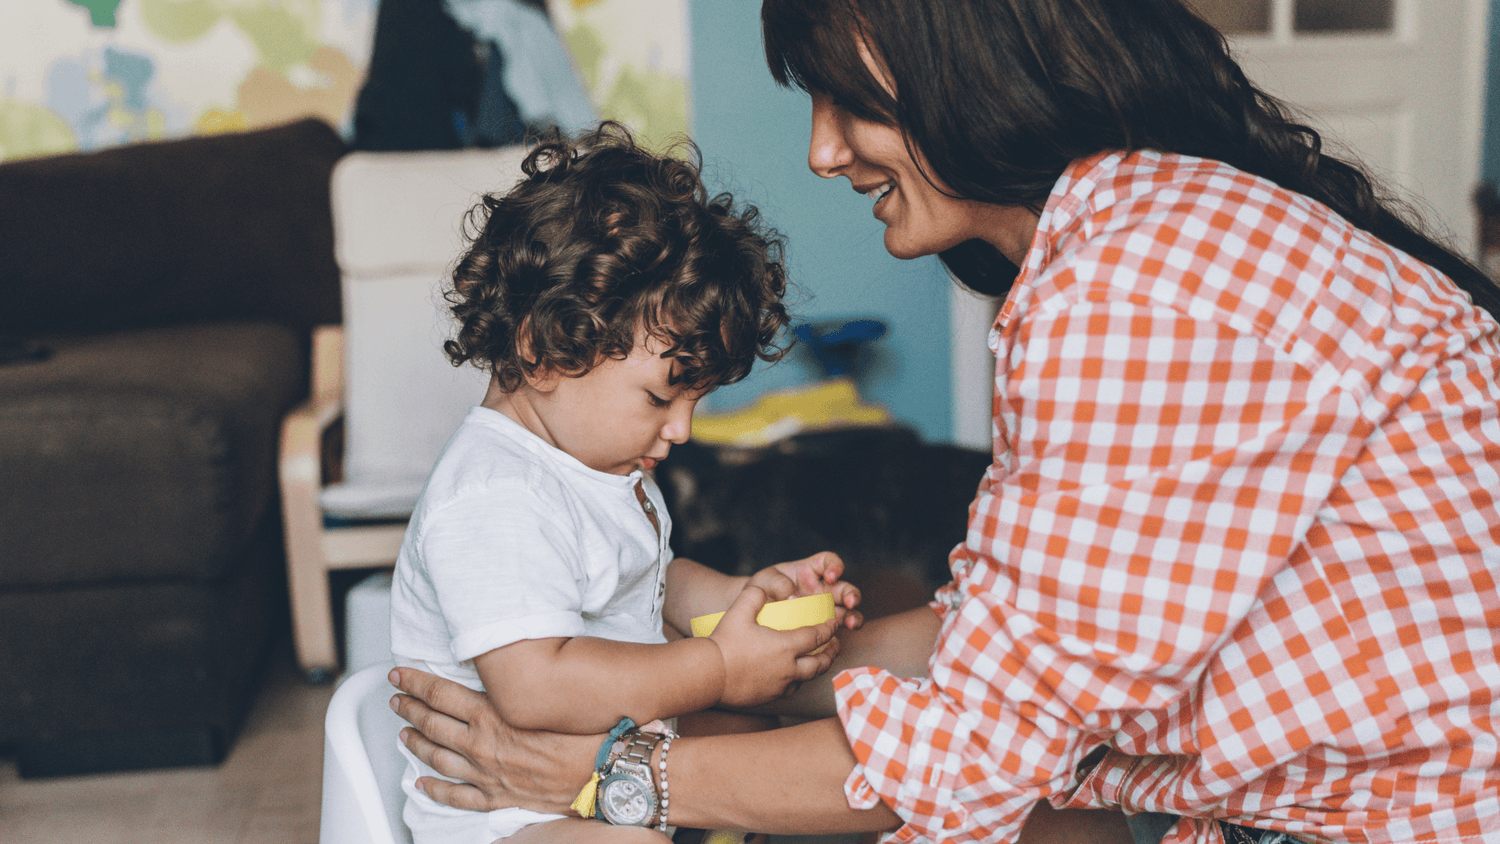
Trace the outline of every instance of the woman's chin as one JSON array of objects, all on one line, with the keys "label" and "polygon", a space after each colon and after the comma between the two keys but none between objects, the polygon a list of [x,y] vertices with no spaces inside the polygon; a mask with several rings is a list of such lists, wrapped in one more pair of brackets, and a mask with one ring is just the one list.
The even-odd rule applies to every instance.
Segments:
[{"label": "woman's chin", "polygon": [[885,251],[891,253],[891,258],[899,258],[903,261],[909,261],[913,258],[919,258],[923,255],[935,255],[932,249],[924,249],[918,244],[912,243],[904,238],[890,226],[885,227]]},{"label": "woman's chin", "polygon": [[914,243],[902,237],[893,227],[887,227],[884,234],[884,245],[888,253],[897,259],[908,260],[939,253],[943,249],[933,248],[930,244],[919,242]]}]

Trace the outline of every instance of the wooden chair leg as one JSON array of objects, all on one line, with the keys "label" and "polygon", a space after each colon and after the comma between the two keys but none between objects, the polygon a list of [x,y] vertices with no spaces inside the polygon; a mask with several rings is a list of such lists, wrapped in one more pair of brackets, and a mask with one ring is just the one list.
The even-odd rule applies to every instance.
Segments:
[{"label": "wooden chair leg", "polygon": [[338,673],[339,665],[331,600],[328,571],[319,565],[289,565],[289,592],[294,642],[299,665],[310,680],[320,682],[331,678]]},{"label": "wooden chair leg", "polygon": [[283,423],[280,464],[280,483],[289,593],[294,642],[300,666],[313,680],[329,679],[339,670],[328,578],[329,566],[325,556],[323,519],[317,496],[321,487],[321,435],[333,413],[328,406],[313,401],[291,412]]}]

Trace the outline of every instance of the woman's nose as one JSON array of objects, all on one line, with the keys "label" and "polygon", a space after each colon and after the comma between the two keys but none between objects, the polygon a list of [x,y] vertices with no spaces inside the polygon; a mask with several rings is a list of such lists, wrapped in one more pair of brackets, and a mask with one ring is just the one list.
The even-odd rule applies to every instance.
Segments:
[{"label": "woman's nose", "polygon": [[832,178],[842,174],[840,170],[852,161],[852,152],[845,140],[837,109],[827,95],[813,95],[812,100],[812,125],[808,159],[809,168],[820,177]]}]

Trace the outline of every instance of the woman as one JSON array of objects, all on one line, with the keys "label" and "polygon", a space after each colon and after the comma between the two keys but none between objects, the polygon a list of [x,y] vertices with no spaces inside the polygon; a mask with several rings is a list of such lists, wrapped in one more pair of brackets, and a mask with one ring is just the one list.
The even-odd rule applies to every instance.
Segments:
[{"label": "woman", "polygon": [[[1052,808],[1124,810],[1138,840],[1197,841],[1500,841],[1500,764],[1497,760],[1500,604],[1500,346],[1495,293],[1483,275],[1404,220],[1356,167],[1320,153],[1319,138],[1246,80],[1218,34],[1175,0],[764,0],[763,21],[772,74],[812,94],[811,168],[872,197],[892,255],[941,254],[965,284],[1007,296],[990,343],[997,354],[995,461],[972,506],[969,539],[951,555],[954,578],[932,605],[847,635],[835,668],[862,665],[835,678],[838,717],[767,733],[674,743],[669,774],[674,823],[791,831],[899,828],[898,839],[1012,841],[1030,816],[1027,833],[1120,834],[1110,815],[1052,813]],[[478,704],[406,671],[397,683],[469,726],[398,696],[398,710],[443,748],[412,732],[410,746],[468,785],[432,784],[437,799],[482,808],[491,793],[556,810],[586,776],[596,740],[509,732]]]}]

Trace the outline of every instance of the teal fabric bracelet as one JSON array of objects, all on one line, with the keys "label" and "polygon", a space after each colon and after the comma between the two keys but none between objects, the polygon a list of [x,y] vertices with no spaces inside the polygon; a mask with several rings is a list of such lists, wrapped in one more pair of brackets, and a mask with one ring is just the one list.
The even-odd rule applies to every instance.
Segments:
[{"label": "teal fabric bracelet", "polygon": [[626,734],[635,729],[635,723],[630,718],[623,718],[609,733],[601,745],[596,757],[595,771],[574,800],[570,807],[584,818],[598,818],[596,799],[597,795],[597,788],[605,772],[613,745]]},{"label": "teal fabric bracelet", "polygon": [[596,757],[595,771],[601,770],[606,764],[612,745],[626,733],[636,726],[632,719],[627,717],[621,719],[611,731],[601,745]]}]

